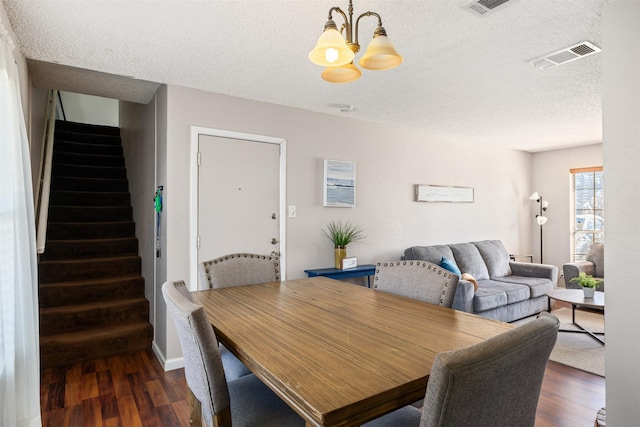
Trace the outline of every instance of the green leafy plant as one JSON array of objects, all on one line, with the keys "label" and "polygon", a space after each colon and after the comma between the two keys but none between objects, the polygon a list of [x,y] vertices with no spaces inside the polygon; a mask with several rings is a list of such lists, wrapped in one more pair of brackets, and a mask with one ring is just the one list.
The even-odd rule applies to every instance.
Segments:
[{"label": "green leafy plant", "polygon": [[331,221],[322,231],[325,236],[331,240],[336,248],[344,248],[350,243],[363,240],[365,237],[361,228],[352,224],[348,221],[344,223],[341,221]]},{"label": "green leafy plant", "polygon": [[571,279],[570,278],[570,282],[578,283],[581,287],[594,288],[598,285],[602,283],[602,280],[596,279],[589,275],[584,272],[580,272],[578,276]]}]

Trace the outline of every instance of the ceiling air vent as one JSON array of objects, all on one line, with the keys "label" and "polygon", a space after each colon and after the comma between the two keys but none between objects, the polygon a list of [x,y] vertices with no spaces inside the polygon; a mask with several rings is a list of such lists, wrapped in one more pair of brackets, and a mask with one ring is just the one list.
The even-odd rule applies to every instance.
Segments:
[{"label": "ceiling air vent", "polygon": [[482,16],[487,13],[492,11],[506,3],[507,3],[511,0],[464,0],[460,7],[474,14]]},{"label": "ceiling air vent", "polygon": [[585,41],[575,45],[550,54],[545,55],[529,61],[535,67],[539,69],[545,69],[570,62],[599,52],[602,50],[595,45],[587,41]]}]

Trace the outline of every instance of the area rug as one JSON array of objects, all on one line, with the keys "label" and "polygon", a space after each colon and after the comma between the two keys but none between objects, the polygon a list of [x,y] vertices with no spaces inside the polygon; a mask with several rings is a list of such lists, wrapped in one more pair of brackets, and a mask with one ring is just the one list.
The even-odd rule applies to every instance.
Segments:
[{"label": "area rug", "polygon": [[[550,360],[604,377],[605,375],[605,369],[604,346],[595,340],[587,334],[559,332],[557,341],[551,354]],[[604,315],[597,312],[591,312],[576,310],[576,319],[577,323],[590,330],[596,332],[604,332]],[[571,324],[571,308],[560,308],[552,311],[552,314],[558,317],[561,323],[560,329],[579,329]],[[518,325],[523,324],[535,319],[535,315],[531,317],[513,322],[513,324]]]}]

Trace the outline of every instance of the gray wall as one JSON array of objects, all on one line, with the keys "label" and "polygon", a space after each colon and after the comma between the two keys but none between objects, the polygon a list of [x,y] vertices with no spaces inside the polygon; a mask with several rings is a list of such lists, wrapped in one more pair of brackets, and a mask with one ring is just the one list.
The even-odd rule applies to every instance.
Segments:
[{"label": "gray wall", "polygon": [[145,297],[150,301],[150,323],[155,326],[155,258],[155,213],[153,199],[156,187],[155,181],[156,119],[156,104],[155,98],[147,105],[124,102],[119,103],[119,118],[122,141],[132,202],[136,236],[139,243],[139,254],[142,259],[142,275],[145,280]]},{"label": "gray wall", "polygon": [[[156,102],[157,119],[156,126],[157,132],[156,137],[157,141],[156,154],[156,184],[164,186],[164,204],[160,235],[165,236],[161,241],[161,257],[156,259],[155,303],[156,311],[155,338],[154,349],[160,360],[165,360],[169,354],[169,359],[181,357],[180,349],[174,348],[178,338],[172,322],[168,317],[165,304],[161,293],[161,286],[168,278],[167,268],[169,256],[168,235],[168,207],[173,202],[171,196],[171,187],[168,183],[167,172],[169,165],[167,146],[168,113],[167,86],[161,86],[155,96]],[[171,353],[166,349],[171,348]]]},{"label": "gray wall", "polygon": [[[602,144],[539,152],[533,155],[532,174],[533,190],[538,192],[544,199],[549,201],[549,207],[545,214],[548,218],[548,222],[543,226],[543,258],[544,263],[558,266],[560,274],[563,264],[570,261],[571,253],[571,223],[572,219],[571,202],[572,195],[570,169],[577,168],[603,165]],[[535,261],[539,262],[540,254],[540,227],[536,224],[532,225],[533,236],[533,245],[532,249]],[[530,202],[533,218],[539,211],[539,205],[534,202]]]}]

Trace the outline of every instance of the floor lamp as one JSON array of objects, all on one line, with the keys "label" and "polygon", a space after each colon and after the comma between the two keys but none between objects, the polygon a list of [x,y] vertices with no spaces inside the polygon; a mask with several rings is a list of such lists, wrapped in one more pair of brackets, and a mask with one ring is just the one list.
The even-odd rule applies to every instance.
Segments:
[{"label": "floor lamp", "polygon": [[540,228],[540,263],[543,264],[543,231],[542,226],[547,222],[548,218],[542,214],[547,210],[549,202],[547,201],[543,201],[541,196],[535,191],[528,199],[535,201],[539,204],[539,214],[536,215],[536,221]]}]

